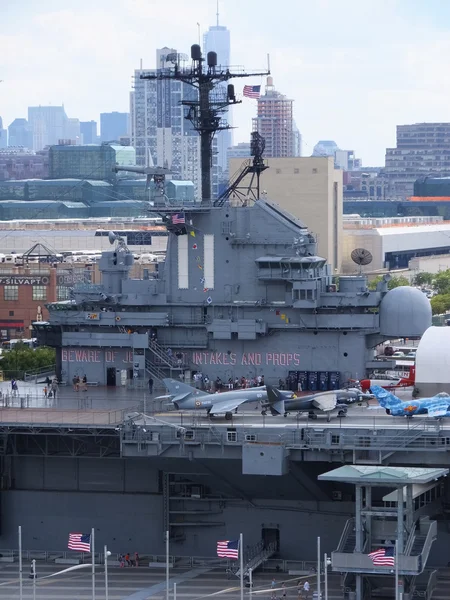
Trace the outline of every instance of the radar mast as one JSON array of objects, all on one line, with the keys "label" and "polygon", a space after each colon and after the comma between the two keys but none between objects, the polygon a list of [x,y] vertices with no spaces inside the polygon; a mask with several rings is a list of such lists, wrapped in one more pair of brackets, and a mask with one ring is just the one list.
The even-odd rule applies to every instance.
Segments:
[{"label": "radar mast", "polygon": [[206,64],[199,45],[194,43],[191,47],[191,55],[192,63],[190,67],[180,67],[180,61],[175,60],[173,69],[158,70],[154,73],[141,74],[140,78],[146,80],[175,80],[192,86],[198,90],[197,98],[193,100],[182,100],[182,104],[189,107],[185,116],[192,124],[194,129],[200,134],[201,142],[201,160],[202,204],[209,204],[211,199],[211,184],[212,144],[214,136],[217,131],[226,130],[232,128],[222,116],[230,105],[242,103],[236,97],[233,84],[228,84],[225,91],[223,84],[231,79],[266,75],[270,74],[270,70],[248,73],[239,70],[232,72],[228,66],[217,66],[217,53],[211,51],[207,53]]}]

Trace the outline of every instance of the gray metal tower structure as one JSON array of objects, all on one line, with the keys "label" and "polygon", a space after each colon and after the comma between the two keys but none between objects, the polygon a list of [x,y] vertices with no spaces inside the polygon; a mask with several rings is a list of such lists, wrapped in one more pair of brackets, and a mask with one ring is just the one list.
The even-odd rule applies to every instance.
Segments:
[{"label": "gray metal tower structure", "polygon": [[208,203],[211,198],[212,141],[216,132],[230,129],[230,126],[222,116],[230,105],[241,103],[236,97],[233,85],[229,83],[225,92],[220,89],[219,84],[234,78],[241,78],[269,74],[262,71],[253,73],[237,72],[231,72],[229,67],[217,67],[217,54],[211,51],[207,53],[206,66],[199,44],[194,44],[191,48],[192,65],[187,68],[180,68],[179,63],[175,63],[173,71],[164,70],[149,74],[141,74],[139,78],[148,80],[161,79],[172,79],[180,81],[192,86],[198,90],[198,97],[194,100],[185,100],[181,103],[189,108],[185,117],[191,122],[195,130],[200,134],[201,140],[202,197],[202,204]]}]

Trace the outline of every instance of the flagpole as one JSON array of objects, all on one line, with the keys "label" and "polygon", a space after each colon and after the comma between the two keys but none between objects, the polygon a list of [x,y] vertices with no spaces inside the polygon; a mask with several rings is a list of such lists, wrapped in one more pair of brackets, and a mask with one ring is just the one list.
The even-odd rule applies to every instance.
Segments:
[{"label": "flagpole", "polygon": [[18,526],[18,536],[19,558],[19,594],[20,600],[23,600],[23,577],[22,579],[23,574],[22,551],[22,530],[21,526]]},{"label": "flagpole", "polygon": [[399,576],[398,545],[398,540],[395,540],[395,600],[399,600],[399,590],[398,586],[399,582]]},{"label": "flagpole", "polygon": [[317,537],[317,594],[318,600],[322,599],[321,598],[321,548],[320,550],[321,541],[320,537]]},{"label": "flagpole", "polygon": [[243,549],[243,535],[244,534],[240,533],[239,546],[240,568],[240,599],[243,600],[244,598],[244,570]]},{"label": "flagpole", "polygon": [[169,531],[166,531],[166,583],[166,600],[169,600],[169,557],[170,559],[169,552]]},{"label": "flagpole", "polygon": [[95,600],[95,531],[93,527],[91,530],[91,538],[90,542],[92,562],[92,600]]}]

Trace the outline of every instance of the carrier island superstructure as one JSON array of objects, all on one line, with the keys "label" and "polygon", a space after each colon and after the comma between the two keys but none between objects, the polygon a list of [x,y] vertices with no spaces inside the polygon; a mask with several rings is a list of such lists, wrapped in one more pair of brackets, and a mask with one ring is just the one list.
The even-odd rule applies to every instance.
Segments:
[{"label": "carrier island superstructure", "polygon": [[[164,552],[164,531],[169,531],[173,556],[214,556],[217,539],[232,539],[242,530],[246,541],[246,557],[255,568],[271,556],[280,569],[289,569],[288,560],[316,560],[315,538],[321,535],[324,551],[333,552],[331,570],[342,575],[340,598],[355,591],[357,600],[382,597],[384,586],[392,586],[392,569],[372,565],[367,551],[399,539],[399,575],[405,600],[423,583],[431,586],[437,575],[426,571],[429,564],[447,564],[448,531],[441,524],[437,543],[437,518],[444,519],[449,492],[446,480],[450,431],[446,421],[398,420],[377,411],[362,411],[330,423],[259,415],[259,411],[233,416],[233,422],[169,414],[148,415],[149,406],[125,410],[113,410],[114,396],[106,408],[78,413],[45,411],[25,424],[5,414],[2,427],[3,547],[12,547],[16,524],[27,530],[27,548],[64,547],[67,531],[96,529],[96,538],[118,552],[136,550],[158,555]],[[167,255],[157,272],[137,281],[128,277],[133,258],[124,240],[111,233],[111,250],[101,254],[102,285],[75,285],[72,300],[49,305],[50,322],[35,324],[41,342],[57,347],[58,377],[66,384],[77,374],[96,384],[146,389],[148,380],[183,374],[186,380],[197,370],[215,380],[263,374],[270,384],[287,377],[300,378],[309,387],[335,387],[351,378],[362,378],[369,369],[392,366],[388,359],[375,361],[373,349],[386,338],[419,337],[431,323],[430,303],[420,291],[405,287],[388,291],[388,276],[371,292],[363,275],[336,277],[323,257],[317,256],[315,235],[301,221],[283,211],[274,200],[260,198],[257,184],[255,193],[240,195],[235,187],[215,202],[204,197],[196,205],[169,205],[162,194],[155,194],[151,210],[162,217],[168,229]],[[246,163],[242,171],[257,177],[264,165],[260,140],[254,135],[253,161]],[[344,463],[346,470],[319,478]],[[71,393],[62,385],[62,395]]]}]

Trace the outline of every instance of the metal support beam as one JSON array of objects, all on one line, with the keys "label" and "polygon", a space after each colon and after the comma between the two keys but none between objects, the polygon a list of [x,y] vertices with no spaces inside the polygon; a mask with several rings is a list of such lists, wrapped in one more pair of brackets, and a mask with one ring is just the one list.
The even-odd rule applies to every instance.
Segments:
[{"label": "metal support beam", "polygon": [[403,554],[404,548],[404,508],[403,487],[397,489],[397,554]]},{"label": "metal support beam", "polygon": [[373,514],[372,507],[372,490],[371,486],[365,486],[365,513],[367,517],[365,520],[366,535],[368,543],[368,548],[371,549],[372,537],[372,518]]},{"label": "metal support beam", "polygon": [[363,538],[362,515],[362,491],[363,489],[361,485],[356,485],[355,496],[355,534],[356,538],[355,543],[355,552],[362,552],[363,546]]},{"label": "metal support beam", "polygon": [[414,523],[414,502],[413,498],[412,485],[407,485],[406,488],[406,528],[409,535]]}]

